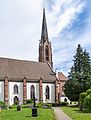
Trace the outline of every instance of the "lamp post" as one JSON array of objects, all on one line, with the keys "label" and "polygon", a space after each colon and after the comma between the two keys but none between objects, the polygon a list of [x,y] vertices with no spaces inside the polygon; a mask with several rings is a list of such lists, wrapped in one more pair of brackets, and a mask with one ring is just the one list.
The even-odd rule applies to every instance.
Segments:
[{"label": "lamp post", "polygon": [[32,117],[37,117],[37,113],[36,102],[37,99],[36,99],[34,95],[33,99],[34,103],[32,110]]}]

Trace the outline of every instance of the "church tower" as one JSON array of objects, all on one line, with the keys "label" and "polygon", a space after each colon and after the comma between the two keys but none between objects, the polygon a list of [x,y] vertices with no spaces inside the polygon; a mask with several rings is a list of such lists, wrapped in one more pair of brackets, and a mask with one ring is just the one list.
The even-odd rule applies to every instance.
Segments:
[{"label": "church tower", "polygon": [[48,33],[46,19],[45,13],[45,9],[43,9],[43,18],[42,25],[41,38],[39,45],[39,62],[48,62],[49,63],[51,67],[53,67],[52,58],[52,53],[51,42],[49,42]]}]

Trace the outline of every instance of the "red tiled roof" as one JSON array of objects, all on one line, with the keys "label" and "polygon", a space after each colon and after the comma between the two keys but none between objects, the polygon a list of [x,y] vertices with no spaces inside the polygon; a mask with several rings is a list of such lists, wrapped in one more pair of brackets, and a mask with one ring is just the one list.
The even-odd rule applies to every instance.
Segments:
[{"label": "red tiled roof", "polygon": [[58,72],[58,79],[60,80],[67,81],[67,77],[61,72]]},{"label": "red tiled roof", "polygon": [[5,76],[7,76],[9,80],[19,80],[24,78],[25,76],[28,80],[33,81],[33,80],[36,81],[40,79],[40,76],[44,81],[53,82],[57,79],[56,78],[55,75],[54,75],[52,70],[48,64],[47,63],[37,62],[32,61],[20,60],[5,58],[0,58],[0,80],[3,80]]}]

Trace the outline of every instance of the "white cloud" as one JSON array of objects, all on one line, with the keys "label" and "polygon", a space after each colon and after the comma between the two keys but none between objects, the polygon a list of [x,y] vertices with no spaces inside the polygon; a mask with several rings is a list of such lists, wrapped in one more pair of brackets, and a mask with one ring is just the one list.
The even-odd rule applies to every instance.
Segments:
[{"label": "white cloud", "polygon": [[[2,3],[0,7],[1,11],[0,16],[0,43],[2,47],[0,49],[0,56],[10,57],[22,59],[27,59],[36,60],[38,56],[37,52],[38,50],[38,44],[40,36],[41,19],[42,17],[42,1],[40,0],[36,0],[36,3],[32,2],[34,1],[26,0],[22,0],[22,3],[21,0],[2,0],[1,3]],[[36,19],[37,18],[39,19]]]},{"label": "white cloud", "polygon": [[[64,30],[65,28],[66,27],[72,24],[72,23],[76,18],[82,11],[85,6],[85,3],[83,2],[79,3],[79,0],[75,1],[73,0],[69,0],[69,2],[68,2],[65,0],[62,1],[62,2],[59,0],[57,0],[57,2],[55,6],[54,5],[54,9],[52,15],[49,14],[49,16],[52,16],[48,18],[50,18],[49,23],[50,21],[50,32],[51,36],[55,37],[53,36],[57,37],[60,32],[62,32],[63,28]],[[73,3],[74,1],[74,5]],[[61,12],[62,11],[64,12]]]}]

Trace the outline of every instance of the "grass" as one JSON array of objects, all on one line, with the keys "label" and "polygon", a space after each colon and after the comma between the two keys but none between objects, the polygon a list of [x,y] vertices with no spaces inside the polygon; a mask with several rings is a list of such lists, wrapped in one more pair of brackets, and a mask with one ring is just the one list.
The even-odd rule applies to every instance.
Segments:
[{"label": "grass", "polygon": [[54,111],[52,109],[48,109],[38,108],[38,117],[32,117],[32,113],[31,108],[23,108],[22,111],[16,111],[16,108],[12,108],[14,109],[4,110],[3,109],[1,113],[0,114],[0,120],[55,120]]},{"label": "grass", "polygon": [[61,107],[61,108],[67,115],[68,113],[68,117],[69,116],[74,120],[91,120],[91,113],[87,113],[84,111],[78,111],[80,110],[76,107]]}]

